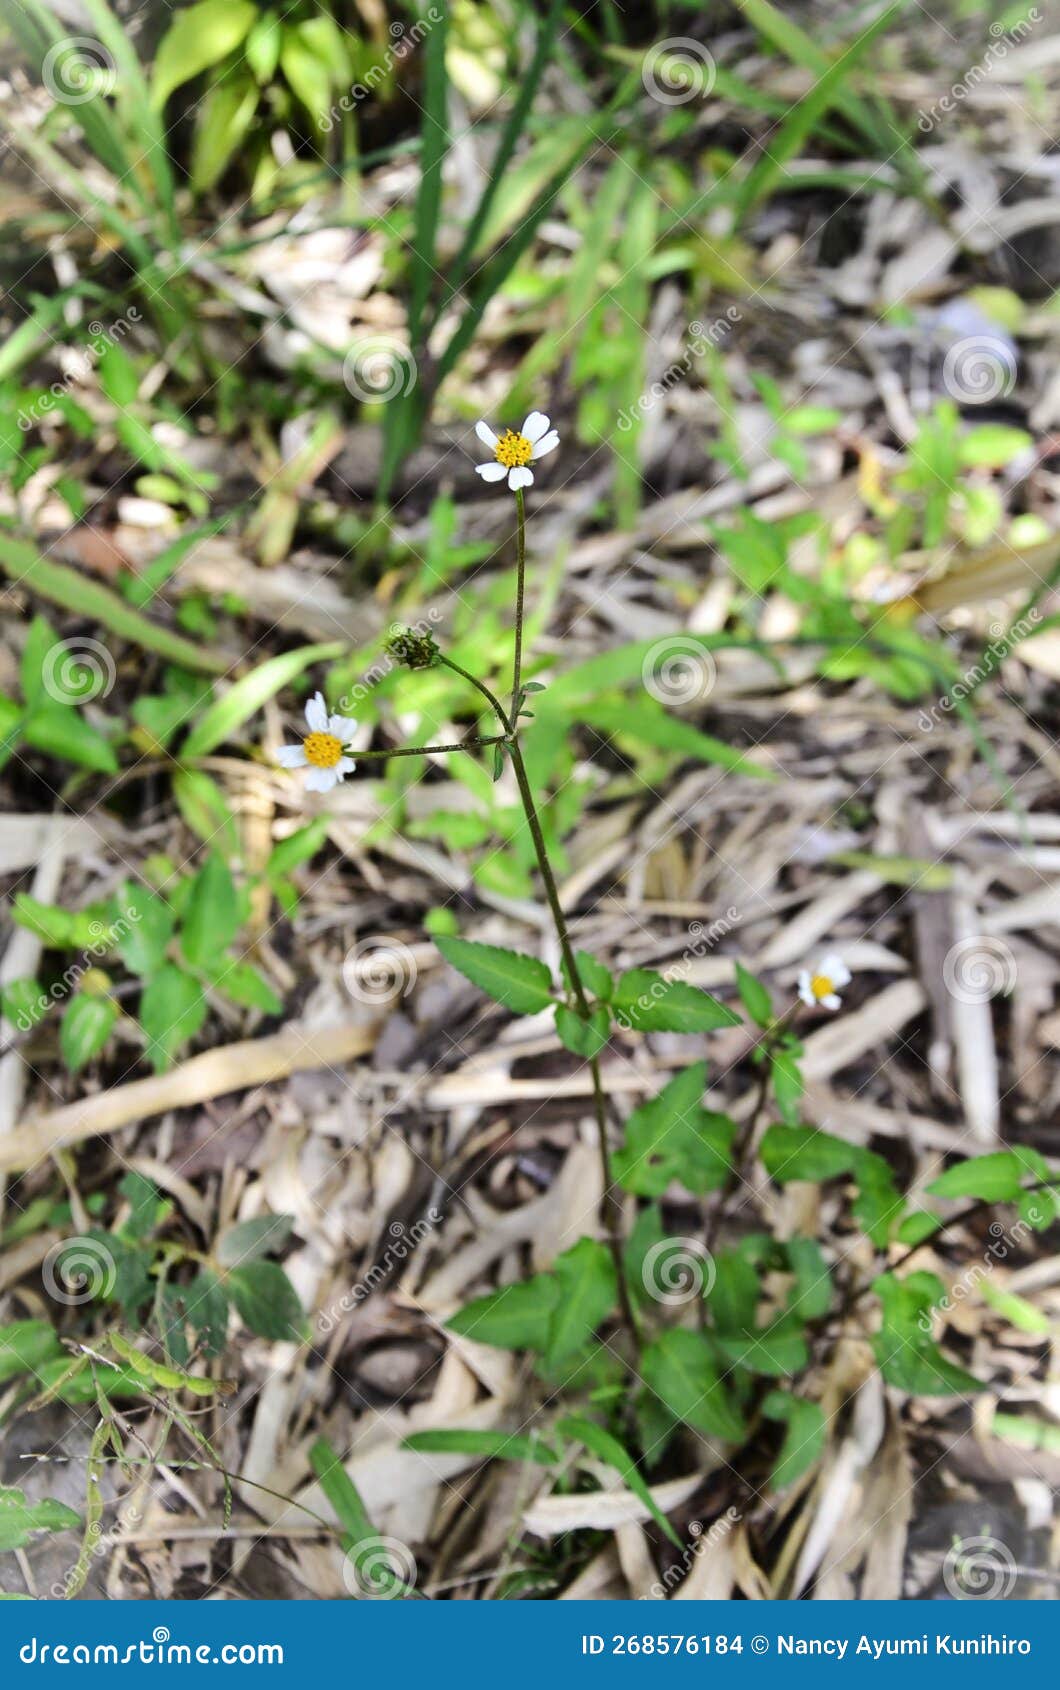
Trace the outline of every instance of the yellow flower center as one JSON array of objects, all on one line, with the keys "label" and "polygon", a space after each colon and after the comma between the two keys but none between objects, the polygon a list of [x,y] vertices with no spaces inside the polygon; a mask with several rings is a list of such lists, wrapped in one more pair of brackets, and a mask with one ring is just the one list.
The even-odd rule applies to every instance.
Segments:
[{"label": "yellow flower center", "polygon": [[499,438],[495,450],[496,460],[506,468],[521,467],[531,464],[533,457],[533,445],[525,436],[509,429]]},{"label": "yellow flower center", "polygon": [[318,768],[333,768],[339,761],[343,753],[342,743],[335,735],[323,732],[312,732],[303,740],[303,748],[308,762]]},{"label": "yellow flower center", "polygon": [[817,974],[811,977],[810,986],[815,999],[820,1000],[832,994],[835,990],[834,983],[827,975]]}]

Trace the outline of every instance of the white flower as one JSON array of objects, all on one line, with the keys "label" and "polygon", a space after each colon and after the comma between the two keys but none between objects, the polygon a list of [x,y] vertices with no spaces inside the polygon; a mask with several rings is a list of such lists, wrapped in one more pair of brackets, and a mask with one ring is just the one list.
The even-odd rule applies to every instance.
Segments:
[{"label": "white flower", "polygon": [[550,418],[535,410],[527,416],[519,433],[507,428],[499,437],[483,420],[476,424],[476,435],[493,453],[493,461],[477,465],[477,471],[487,482],[498,482],[506,478],[512,491],[532,485],[534,478],[530,468],[560,443],[557,431],[550,428]]},{"label": "white flower", "polygon": [[327,792],[355,769],[355,761],[344,753],[344,747],[352,738],[358,726],[357,721],[337,714],[329,716],[323,694],[319,691],[306,704],[305,715],[309,731],[301,743],[281,746],[276,755],[276,762],[288,769],[308,769],[304,784],[308,791]]},{"label": "white flower", "polygon": [[840,957],[833,952],[820,958],[812,972],[808,969],[802,970],[798,977],[798,997],[809,1007],[821,1006],[834,1011],[841,1007],[840,989],[846,986],[851,980],[850,972]]}]

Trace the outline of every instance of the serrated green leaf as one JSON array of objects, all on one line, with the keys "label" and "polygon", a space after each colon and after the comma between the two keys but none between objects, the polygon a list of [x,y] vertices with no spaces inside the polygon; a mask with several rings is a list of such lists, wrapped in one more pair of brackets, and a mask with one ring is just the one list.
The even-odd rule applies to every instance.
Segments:
[{"label": "serrated green leaf", "polygon": [[721,1350],[731,1364],[768,1377],[784,1377],[800,1372],[809,1362],[809,1349],[800,1323],[787,1316],[771,1326],[740,1335],[719,1334],[717,1341]]},{"label": "serrated green leaf", "polygon": [[240,909],[234,881],[226,863],[219,853],[211,852],[193,880],[181,926],[180,944],[184,957],[194,967],[210,970],[215,967],[237,932],[240,922]]},{"label": "serrated green leaf", "polygon": [[156,1072],[163,1072],[169,1067],[177,1051],[200,1030],[206,1015],[206,1001],[200,984],[177,965],[167,962],[146,986],[140,1000],[139,1018],[149,1042],[147,1054]]},{"label": "serrated green leaf", "polygon": [[562,1043],[568,1050],[588,1060],[598,1055],[608,1042],[610,1034],[610,1015],[608,1009],[601,1005],[592,1010],[589,1021],[585,1021],[573,1010],[562,1004],[556,1004],[556,1029]]},{"label": "serrated green leaf", "polygon": [[604,1243],[588,1238],[583,1238],[556,1259],[552,1269],[560,1293],[550,1318],[544,1360],[546,1366],[554,1367],[583,1346],[614,1308],[617,1295],[616,1273],[610,1251]]},{"label": "serrated green leaf", "polygon": [[892,1273],[881,1274],[873,1283],[873,1288],[880,1300],[882,1315],[881,1329],[873,1335],[872,1343],[878,1366],[887,1382],[911,1394],[938,1395],[975,1393],[985,1388],[978,1380],[944,1357],[932,1334],[931,1309],[944,1297],[944,1288],[936,1275],[922,1272],[910,1273],[902,1280]]},{"label": "serrated green leaf", "polygon": [[502,1348],[543,1351],[548,1341],[550,1319],[559,1297],[559,1284],[551,1274],[539,1274],[529,1280],[512,1284],[474,1300],[451,1317],[445,1325],[457,1335]]},{"label": "serrated green leaf", "polygon": [[721,1027],[740,1025],[740,1016],[706,993],[683,982],[668,982],[654,970],[636,969],[622,974],[615,988],[612,1003],[618,1025],[640,1031],[667,1031],[679,1033],[705,1033]]},{"label": "serrated green leaf", "polygon": [[704,1109],[701,1100],[706,1081],[706,1063],[698,1062],[679,1072],[654,1098],[637,1107],[626,1121],[625,1143],[613,1156],[614,1175],[626,1190],[645,1196],[660,1197],[674,1179],[698,1194],[719,1189],[728,1177],[731,1165],[731,1150],[736,1128],[730,1117]]},{"label": "serrated green leaf", "polygon": [[769,1026],[774,1018],[771,997],[765,986],[737,960],[735,967],[736,981],[739,994],[749,1015],[756,1025],[763,1029]]},{"label": "serrated green leaf", "polygon": [[449,936],[438,936],[435,942],[444,958],[482,991],[515,1013],[534,1015],[553,1002],[551,977],[545,964],[537,959],[499,947],[472,942]]},{"label": "serrated green leaf", "polygon": [[[995,1152],[961,1161],[947,1170],[926,1188],[930,1195],[948,1198],[970,1197],[989,1202],[1003,1202],[1016,1200],[1032,1171],[1023,1150]],[[1047,1167],[1045,1174],[1034,1177],[1048,1177],[1049,1171]]]},{"label": "serrated green leaf", "polygon": [[642,1372],[646,1384],[676,1418],[707,1435],[737,1442],[745,1433],[745,1425],[722,1380],[714,1348],[704,1334],[682,1328],[670,1328],[645,1349],[642,1361]]},{"label": "serrated green leaf", "polygon": [[823,1450],[826,1433],[826,1420],[819,1405],[778,1389],[769,1393],[763,1402],[762,1411],[767,1418],[785,1422],[785,1431],[781,1449],[769,1480],[775,1489],[782,1489],[794,1482],[818,1460]]},{"label": "serrated green leaf", "polygon": [[53,1498],[46,1498],[36,1503],[28,1504],[23,1491],[0,1487],[0,1551],[8,1552],[23,1547],[35,1531],[47,1531],[54,1532],[76,1528],[81,1525],[80,1517],[70,1508]]}]

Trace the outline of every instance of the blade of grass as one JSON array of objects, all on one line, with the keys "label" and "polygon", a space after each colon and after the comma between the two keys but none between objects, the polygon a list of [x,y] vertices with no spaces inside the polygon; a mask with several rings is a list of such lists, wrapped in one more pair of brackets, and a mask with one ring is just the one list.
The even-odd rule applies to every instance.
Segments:
[{"label": "blade of grass", "polygon": [[427,37],[424,55],[423,114],[421,131],[420,181],[416,205],[413,237],[409,315],[409,330],[414,357],[419,353],[423,339],[423,318],[432,283],[437,276],[436,247],[443,183],[443,165],[448,149],[448,93],[445,60],[449,12],[448,0],[439,0],[440,17]]},{"label": "blade of grass", "polygon": [[227,672],[232,664],[227,656],[155,624],[110,589],[71,568],[40,556],[33,546],[10,535],[0,534],[0,568],[8,577],[34,593],[74,613],[90,618],[121,638],[194,671],[218,674]]}]

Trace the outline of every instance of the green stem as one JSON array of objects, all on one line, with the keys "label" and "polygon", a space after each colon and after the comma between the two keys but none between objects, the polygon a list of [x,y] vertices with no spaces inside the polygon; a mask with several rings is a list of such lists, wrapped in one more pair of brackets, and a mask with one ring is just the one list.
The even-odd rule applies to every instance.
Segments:
[{"label": "green stem", "polygon": [[[509,739],[511,761],[563,959],[579,1016],[587,1023],[591,1012],[579,971],[524,761],[517,737]],[[626,1275],[621,1242],[622,1208],[613,1177],[607,1134],[606,1103],[598,1057],[593,1056],[590,1062],[608,1244],[613,1258],[623,1317],[635,1347],[639,1350],[640,1334]]]},{"label": "green stem", "polygon": [[523,489],[519,488],[515,492],[517,516],[517,573],[515,639],[513,671],[513,698],[512,707],[513,725],[517,721],[520,704],[525,578],[525,502]]},{"label": "green stem", "polygon": [[467,751],[499,743],[504,736],[494,736],[470,738],[463,742],[388,749],[382,750],[355,751],[351,753],[357,761],[374,759]]},{"label": "green stem", "polygon": [[481,681],[450,658],[439,653],[438,661],[444,666],[463,677],[484,696],[497,716],[504,730],[505,739],[513,732],[513,724],[494,693]]}]

